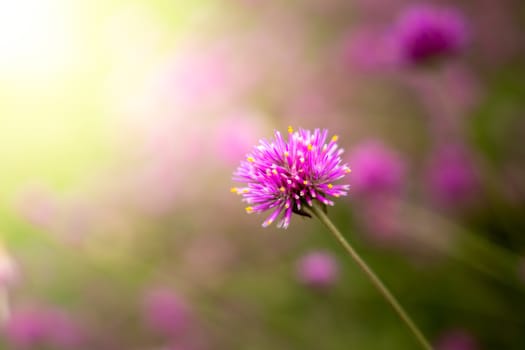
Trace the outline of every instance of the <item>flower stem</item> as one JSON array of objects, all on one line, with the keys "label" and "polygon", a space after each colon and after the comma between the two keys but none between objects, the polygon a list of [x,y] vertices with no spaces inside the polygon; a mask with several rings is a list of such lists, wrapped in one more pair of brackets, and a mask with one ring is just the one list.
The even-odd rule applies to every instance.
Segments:
[{"label": "flower stem", "polygon": [[375,273],[353,248],[320,207],[316,203],[313,206],[309,208],[313,213],[329,230],[342,245],[345,249],[382,295],[410,330],[424,350],[432,350],[431,345],[394,296]]}]

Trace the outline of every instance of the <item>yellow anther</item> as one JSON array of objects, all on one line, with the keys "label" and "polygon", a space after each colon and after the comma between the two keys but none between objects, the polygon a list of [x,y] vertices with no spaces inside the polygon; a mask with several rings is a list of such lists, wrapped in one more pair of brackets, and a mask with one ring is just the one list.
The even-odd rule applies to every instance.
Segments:
[{"label": "yellow anther", "polygon": [[237,193],[238,191],[239,190],[235,187],[232,187],[230,190],[231,193]]},{"label": "yellow anther", "polygon": [[281,192],[285,192],[285,187],[281,186],[283,187],[279,187],[281,188],[279,189]]},{"label": "yellow anther", "polygon": [[337,142],[338,138],[338,135],[334,135],[331,140],[333,141],[331,142]]},{"label": "yellow anther", "polygon": [[309,151],[311,151],[313,147],[311,144],[307,144],[309,145],[307,147]]},{"label": "yellow anther", "polygon": [[346,173],[351,173],[351,169],[350,168],[346,168],[344,169]]},{"label": "yellow anther", "polygon": [[248,190],[250,189],[246,188],[242,190],[243,193],[247,193],[250,191]]},{"label": "yellow anther", "polygon": [[276,169],[273,169],[272,172],[273,174],[277,175],[278,173]]},{"label": "yellow anther", "polygon": [[287,151],[285,151],[284,154],[285,157],[288,157],[289,156],[289,152]]},{"label": "yellow anther", "polygon": [[333,185],[331,184],[329,184],[326,186],[330,189],[334,188],[333,187]]},{"label": "yellow anther", "polygon": [[304,185],[307,185],[308,183],[307,179],[306,181],[305,179],[303,182]]},{"label": "yellow anther", "polygon": [[249,206],[245,208],[246,213],[250,214],[251,213],[253,212],[253,207]]},{"label": "yellow anther", "polygon": [[255,160],[252,156],[248,156],[250,157],[247,157],[247,161],[250,162],[254,162]]},{"label": "yellow anther", "polygon": [[288,133],[291,133],[289,134],[293,133],[293,129],[292,126],[288,126]]}]

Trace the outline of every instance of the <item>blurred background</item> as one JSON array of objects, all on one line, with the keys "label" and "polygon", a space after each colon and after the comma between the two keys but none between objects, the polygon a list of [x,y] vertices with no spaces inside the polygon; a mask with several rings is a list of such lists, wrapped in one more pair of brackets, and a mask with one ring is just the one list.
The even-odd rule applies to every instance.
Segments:
[{"label": "blurred background", "polygon": [[422,1],[404,0],[313,0],[291,1],[227,0],[221,1],[133,0],[0,0],[0,349],[201,350],[216,349],[418,349],[418,344],[353,262],[317,221],[295,216],[289,229],[261,228],[262,216],[246,215],[240,198],[230,193],[232,173],[257,141],[287,127],[326,128],[338,136],[352,173],[345,180],[352,185],[349,197],[339,199],[328,214],[397,296],[438,350],[525,349],[525,45],[524,36],[525,4],[519,0]]}]

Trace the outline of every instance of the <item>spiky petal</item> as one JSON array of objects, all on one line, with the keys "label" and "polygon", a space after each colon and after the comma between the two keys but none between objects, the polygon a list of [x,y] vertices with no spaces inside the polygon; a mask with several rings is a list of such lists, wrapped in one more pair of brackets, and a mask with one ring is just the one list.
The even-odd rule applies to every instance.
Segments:
[{"label": "spiky petal", "polygon": [[261,213],[267,211],[272,211],[263,224],[264,228],[279,219],[277,227],[288,228],[293,213],[301,213],[303,205],[312,206],[314,199],[325,205],[335,205],[329,197],[339,197],[348,194],[349,185],[335,183],[351,171],[346,164],[342,164],[341,155],[343,151],[337,144],[338,137],[334,136],[327,141],[328,131],[325,129],[317,129],[313,131],[301,129],[294,132],[289,126],[287,139],[279,131],[275,131],[273,139],[269,140],[262,139],[245,158],[234,174],[234,181],[245,183],[244,187],[234,187],[231,191],[241,195],[249,205],[246,209],[246,213]]}]

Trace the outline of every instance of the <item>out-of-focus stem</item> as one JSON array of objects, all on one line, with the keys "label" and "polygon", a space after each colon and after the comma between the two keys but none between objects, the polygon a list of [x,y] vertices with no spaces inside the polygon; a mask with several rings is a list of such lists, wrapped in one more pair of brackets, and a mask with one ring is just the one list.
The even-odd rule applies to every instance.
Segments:
[{"label": "out-of-focus stem", "polygon": [[428,350],[432,350],[431,345],[394,296],[375,273],[353,248],[320,207],[316,203],[311,207],[309,209],[329,230],[341,244],[356,263],[391,306],[405,324],[408,327],[423,349]]},{"label": "out-of-focus stem", "polygon": [[[427,245],[442,253],[447,255],[459,262],[500,282],[511,287],[523,290],[523,285],[517,280],[516,269],[518,263],[519,257],[511,252],[491,242],[482,236],[466,229],[443,216],[425,208],[405,203],[402,208],[413,217],[419,217],[423,223],[432,222],[434,228],[438,228],[443,234],[447,233],[453,237],[443,239],[442,235],[428,234],[421,234],[425,228],[422,225],[414,226],[412,230],[406,230],[406,233],[411,234],[410,238]],[[452,238],[457,240],[453,246],[449,241]],[[417,220],[412,220],[411,223],[417,223]],[[474,257],[468,255],[474,255]]]}]

